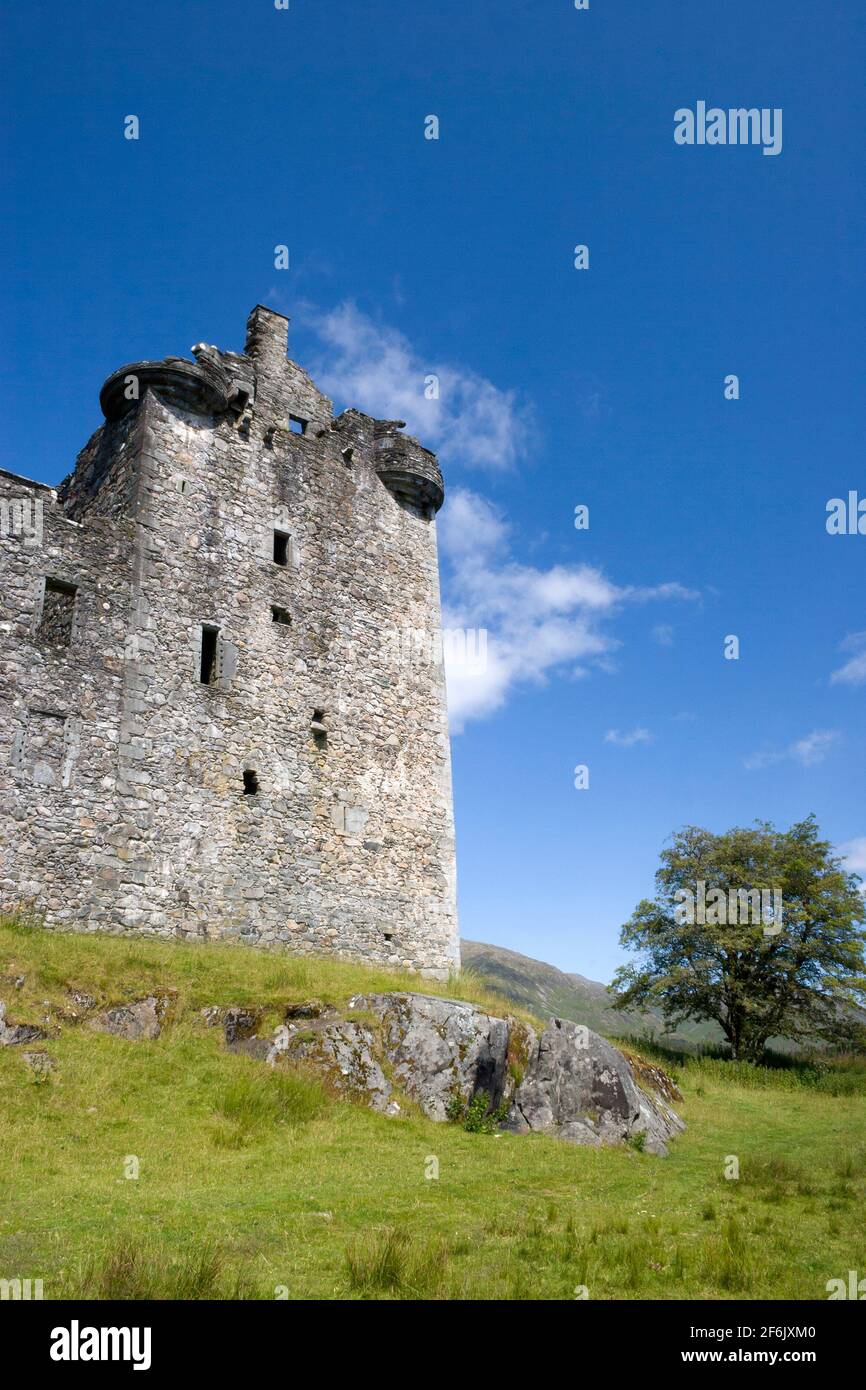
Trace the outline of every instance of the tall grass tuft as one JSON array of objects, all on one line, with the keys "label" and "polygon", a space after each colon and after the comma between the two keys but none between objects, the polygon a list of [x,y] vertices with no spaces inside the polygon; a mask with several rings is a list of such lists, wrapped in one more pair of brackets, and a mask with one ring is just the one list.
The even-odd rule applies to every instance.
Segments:
[{"label": "tall grass tuft", "polygon": [[391,1227],[357,1239],[345,1251],[345,1261],[349,1284],[355,1295],[363,1297],[375,1297],[383,1294],[407,1298],[434,1298],[442,1295],[448,1270],[448,1249],[443,1241],[421,1241],[413,1238],[403,1228]]},{"label": "tall grass tuft", "polygon": [[[134,1244],[124,1240],[90,1262],[81,1281],[79,1297],[103,1300],[173,1300],[177,1301],[206,1300],[226,1296],[221,1289],[221,1278],[224,1272],[224,1259],[217,1246],[205,1244],[176,1256],[167,1256],[165,1250],[154,1245]],[[243,1297],[242,1287],[236,1278],[232,1296]]]},{"label": "tall grass tuft", "polygon": [[297,1129],[319,1116],[327,1108],[328,1102],[323,1086],[318,1080],[299,1071],[265,1069],[259,1073],[240,1076],[231,1082],[216,1102],[215,1111],[217,1122],[212,1131],[212,1138],[217,1147],[230,1149],[243,1147],[246,1143],[280,1126]]}]

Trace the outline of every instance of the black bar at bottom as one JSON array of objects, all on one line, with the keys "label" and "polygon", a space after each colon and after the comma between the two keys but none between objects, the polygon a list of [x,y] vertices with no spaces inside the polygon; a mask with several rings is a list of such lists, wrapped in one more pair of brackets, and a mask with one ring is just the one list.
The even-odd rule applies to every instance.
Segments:
[{"label": "black bar at bottom", "polygon": [[[297,1302],[2,1302],[0,1309],[4,1356],[15,1356],[17,1373],[93,1379],[100,1371],[137,1377],[183,1372],[270,1378],[279,1367],[306,1377],[316,1364],[331,1377],[341,1364],[356,1372],[375,1365],[417,1365],[420,1354],[428,1373],[454,1373],[478,1335],[481,1366],[498,1375],[526,1329],[534,1333],[538,1369],[587,1370],[601,1362],[640,1379],[678,1367],[700,1376],[706,1367],[761,1367],[765,1372],[805,1367],[825,1377],[859,1360],[864,1340],[864,1310],[833,1302],[576,1302],[565,1304],[492,1304]],[[461,1336],[462,1353],[450,1339],[451,1326]],[[323,1340],[321,1324],[330,1329]],[[483,1307],[483,1333],[478,1319]]]}]

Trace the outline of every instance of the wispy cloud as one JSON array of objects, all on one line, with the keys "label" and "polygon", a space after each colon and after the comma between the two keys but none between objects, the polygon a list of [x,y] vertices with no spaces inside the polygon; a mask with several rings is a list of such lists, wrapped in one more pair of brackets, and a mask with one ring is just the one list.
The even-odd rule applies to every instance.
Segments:
[{"label": "wispy cloud", "polygon": [[[423,358],[400,330],[374,320],[349,300],[326,312],[306,306],[302,316],[322,344],[321,356],[310,361],[310,372],[321,388],[340,404],[355,407],[379,418],[406,420],[408,430],[448,462],[496,470],[511,468],[526,452],[532,433],[532,410],[519,400],[515,391],[501,388],[462,365]],[[438,398],[427,399],[430,377],[438,378]]]},{"label": "wispy cloud", "polygon": [[695,597],[680,585],[668,584],[647,588],[616,586],[599,570],[587,565],[538,568],[517,562],[510,554],[509,526],[503,516],[489,500],[468,489],[452,489],[438,524],[440,547],[445,564],[444,626],[448,629],[484,629],[487,633],[487,659],[482,670],[470,663],[446,662],[451,729],[458,732],[469,719],[484,717],[501,707],[514,689],[524,683],[543,683],[556,671],[573,680],[586,676],[591,669],[605,669],[620,642],[605,626],[625,604]]},{"label": "wispy cloud", "polygon": [[617,729],[609,729],[604,736],[604,741],[620,748],[630,748],[640,744],[647,744],[653,742],[653,737],[647,728],[637,727],[628,733],[622,733]]},{"label": "wispy cloud", "polygon": [[743,761],[747,770],[758,770],[785,761],[794,761],[805,767],[816,765],[824,761],[828,753],[838,742],[841,736],[837,730],[824,730],[818,729],[780,749],[769,749],[756,752]]},{"label": "wispy cloud", "polygon": [[[866,877],[866,836],[854,838],[838,846],[837,852],[844,862],[846,868],[850,871]],[[866,881],[860,890],[866,893]]]},{"label": "wispy cloud", "polygon": [[652,629],[651,634],[653,638],[660,646],[669,647],[673,645],[674,639],[674,630],[672,625],[665,623],[655,625]]},{"label": "wispy cloud", "polygon": [[843,665],[831,674],[830,683],[842,683],[858,686],[866,683],[866,631],[849,635],[840,645],[840,650],[849,651],[853,653]]},{"label": "wispy cloud", "polygon": [[832,730],[816,730],[792,744],[791,755],[804,766],[810,766],[822,762],[831,748],[838,742],[840,735],[838,731]]}]

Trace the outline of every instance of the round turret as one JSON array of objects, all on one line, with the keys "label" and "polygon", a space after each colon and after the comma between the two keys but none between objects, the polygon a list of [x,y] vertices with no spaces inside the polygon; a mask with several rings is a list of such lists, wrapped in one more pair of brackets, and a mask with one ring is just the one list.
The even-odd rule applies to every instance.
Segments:
[{"label": "round turret", "polygon": [[215,363],[203,356],[195,362],[180,358],[167,358],[160,362],[147,361],[129,364],[114,372],[105,382],[100,393],[100,405],[107,420],[116,421],[133,408],[149,388],[164,402],[191,413],[205,415],[216,415],[226,410],[229,402],[227,378]]},{"label": "round turret", "polygon": [[399,433],[406,423],[401,421],[377,422],[375,434],[375,468],[379,477],[397,499],[430,514],[437,512],[444,501],[444,484],[435,455],[421,445],[414,438]]}]

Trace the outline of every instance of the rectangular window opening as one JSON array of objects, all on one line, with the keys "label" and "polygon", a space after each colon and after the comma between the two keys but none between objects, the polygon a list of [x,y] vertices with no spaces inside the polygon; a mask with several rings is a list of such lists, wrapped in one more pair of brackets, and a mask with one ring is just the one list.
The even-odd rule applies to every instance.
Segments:
[{"label": "rectangular window opening", "polygon": [[216,676],[219,628],[209,624],[203,624],[201,631],[200,683],[209,685],[214,683]]},{"label": "rectangular window opening", "polygon": [[308,422],[304,418],[291,415],[288,418],[289,428],[290,432],[301,435],[305,435]]},{"label": "rectangular window opening", "polygon": [[284,626],[290,626],[292,621],[291,616],[288,610],[280,606],[272,605],[271,609],[272,617],[272,621],[277,624]]},{"label": "rectangular window opening", "polygon": [[273,559],[275,564],[285,567],[289,564],[291,537],[288,533],[275,529],[273,535],[274,539],[273,552]]},{"label": "rectangular window opening", "polygon": [[46,576],[42,613],[37,636],[42,640],[54,646],[69,647],[73,637],[77,588],[74,584]]}]

